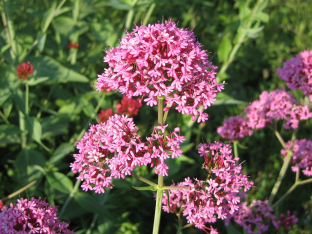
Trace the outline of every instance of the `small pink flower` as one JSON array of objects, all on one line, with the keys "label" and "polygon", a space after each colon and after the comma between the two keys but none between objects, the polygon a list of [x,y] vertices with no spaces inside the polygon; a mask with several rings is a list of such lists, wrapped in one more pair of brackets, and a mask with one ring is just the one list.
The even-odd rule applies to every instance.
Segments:
[{"label": "small pink flower", "polygon": [[112,109],[113,108],[110,108],[106,110],[100,110],[102,111],[98,114],[99,120],[98,119],[99,123],[101,123],[106,122],[109,118],[110,117],[114,115],[114,113]]},{"label": "small pink flower", "polygon": [[28,76],[33,74],[33,65],[31,65],[29,61],[27,63],[23,63],[20,65],[18,65],[17,70],[17,76],[19,79],[26,80],[28,79]]},{"label": "small pink flower", "polygon": [[37,233],[44,233],[67,234],[74,234],[74,232],[68,229],[68,224],[64,222],[61,222],[57,216],[57,208],[50,205],[46,202],[40,199],[32,198],[32,200],[24,199],[17,199],[17,205],[10,204],[10,208],[3,209],[0,213],[0,233],[28,233],[32,234]]},{"label": "small pink flower", "polygon": [[169,168],[165,161],[168,158],[176,158],[180,157],[183,152],[180,148],[180,144],[185,140],[185,136],[180,136],[180,131],[179,127],[175,128],[173,132],[165,136],[165,130],[168,125],[163,126],[159,126],[155,127],[151,136],[146,138],[148,142],[148,151],[152,160],[151,167],[155,166],[155,174],[161,174],[164,176],[168,176],[168,170]]},{"label": "small pink flower", "polygon": [[6,208],[6,205],[4,205],[2,200],[0,198],[0,212],[1,210]]},{"label": "small pink flower", "polygon": [[287,85],[290,89],[295,90],[300,89],[303,93],[304,95],[308,95],[310,99],[311,102],[312,100],[312,50],[308,51],[304,51],[298,54],[296,57],[292,58],[288,61],[284,62],[283,67],[284,68],[279,68],[277,69],[277,73],[281,79],[285,80],[287,84]]},{"label": "small pink flower", "polygon": [[119,102],[116,106],[116,109],[118,114],[126,115],[129,117],[133,115],[137,115],[140,108],[141,108],[142,104],[142,99],[135,99],[137,100],[130,98],[125,97],[127,96],[123,96],[123,97],[120,104]]},{"label": "small pink flower", "polygon": [[248,181],[247,176],[241,173],[242,168],[240,164],[238,165],[235,163],[239,158],[233,158],[231,147],[220,142],[214,142],[216,143],[202,144],[199,145],[199,153],[201,157],[204,157],[205,162],[201,168],[207,170],[207,177],[203,180],[186,178],[184,182],[177,183],[177,186],[186,186],[190,188],[189,190],[184,189],[180,190],[169,190],[169,202],[166,194],[163,195],[163,207],[164,211],[177,213],[182,212],[185,217],[186,215],[187,222],[206,232],[217,233],[215,229],[206,227],[206,223],[213,223],[220,219],[224,220],[229,214],[233,214],[239,208],[239,204],[244,193],[251,188],[253,182]]},{"label": "small pink flower", "polygon": [[224,120],[223,122],[223,126],[218,127],[217,132],[222,136],[220,137],[232,140],[236,140],[240,138],[242,138],[247,135],[251,136],[253,133],[252,129],[250,128],[248,124],[248,120],[246,119],[242,116],[234,116],[236,117],[230,116],[228,120]]},{"label": "small pink flower", "polygon": [[70,165],[71,169],[75,173],[79,172],[80,174],[76,179],[83,181],[82,187],[84,191],[93,190],[97,193],[104,193],[104,187],[113,188],[111,182],[112,178],[125,178],[126,175],[130,175],[136,165],[140,166],[151,163],[151,158],[146,152],[147,147],[142,143],[141,138],[137,133],[138,129],[133,122],[133,119],[115,114],[105,122],[90,126],[89,132],[86,132],[83,138],[77,143],[77,149],[79,149],[79,154],[74,154],[75,162]]},{"label": "small pink flower", "polygon": [[298,222],[298,218],[295,217],[295,215],[291,215],[289,210],[288,212],[287,210],[287,215],[285,216],[284,214],[280,214],[280,219],[277,223],[278,226],[277,229],[285,228],[286,229],[290,229]]},{"label": "small pink flower", "polygon": [[[293,172],[297,172],[301,168],[305,170],[302,170],[303,174],[310,177],[312,176],[312,142],[311,140],[301,139],[302,140],[297,139],[294,143],[292,150],[292,156],[290,162],[294,164],[296,164],[295,165],[291,167]],[[285,149],[281,149],[281,154],[285,156],[284,160],[286,158],[287,152]],[[292,141],[290,141],[286,143],[286,147],[290,150],[291,142]]]},{"label": "small pink flower", "polygon": [[199,121],[206,121],[209,115],[200,111],[199,107],[203,106],[205,109],[212,105],[215,100],[216,96],[223,88],[223,84],[218,84],[215,77],[217,67],[213,66],[209,60],[206,51],[200,49],[201,45],[196,39],[192,31],[178,28],[175,23],[169,20],[163,24],[159,24],[137,27],[120,40],[120,46],[109,50],[103,60],[109,64],[109,69],[104,69],[104,73],[98,76],[97,90],[107,89],[108,90],[119,90],[122,94],[126,94],[128,98],[136,96],[149,96],[143,100],[150,106],[157,105],[157,97],[165,96],[165,102],[169,107],[173,107],[183,114],[195,116],[200,116]]},{"label": "small pink flower", "polygon": [[308,106],[296,106],[297,101],[293,95],[283,90],[278,89],[268,93],[267,91],[263,91],[260,95],[260,99],[256,100],[245,109],[247,115],[248,121],[249,126],[256,129],[263,128],[270,124],[275,120],[279,120],[281,119],[285,121],[284,125],[283,125],[285,129],[293,128],[293,129],[297,128],[300,121],[311,118],[312,114],[309,110]]}]

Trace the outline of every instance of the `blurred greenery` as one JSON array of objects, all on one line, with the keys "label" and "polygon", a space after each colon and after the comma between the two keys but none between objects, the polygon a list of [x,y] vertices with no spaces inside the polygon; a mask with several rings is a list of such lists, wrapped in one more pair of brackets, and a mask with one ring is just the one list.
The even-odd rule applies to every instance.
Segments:
[{"label": "blurred greenery", "polygon": [[[96,78],[107,65],[102,62],[106,50],[119,44],[119,39],[136,24],[151,24],[171,18],[181,27],[192,29],[204,49],[208,51],[210,60],[218,67],[218,80],[226,83],[224,91],[219,95],[215,105],[208,109],[209,121],[199,124],[171,110],[167,122],[172,130],[178,125],[181,129],[181,134],[186,136],[186,141],[183,145],[184,157],[169,162],[170,170],[164,184],[181,181],[186,177],[204,178],[200,171],[203,160],[198,157],[197,148],[198,143],[221,140],[216,130],[225,118],[242,113],[247,104],[257,98],[262,91],[285,87],[285,82],[277,77],[276,70],[287,60],[304,50],[312,50],[312,3],[307,0],[257,0],[192,0],[56,0],[0,0],[0,10],[2,17],[0,32],[0,143],[1,150],[0,165],[0,199],[36,180],[36,184],[21,194],[21,197],[44,197],[50,204],[59,206],[61,219],[70,221],[70,227],[77,233],[152,233],[155,200],[152,191],[137,191],[131,187],[145,186],[133,176],[122,180],[114,180],[114,189],[106,190],[105,194],[86,193],[81,190],[74,174],[70,170],[69,165],[73,160],[72,154],[76,152],[75,145],[89,127],[89,123],[95,123],[99,109],[108,109],[121,100],[122,95],[117,92],[106,94],[95,91]],[[268,198],[283,162],[280,152],[281,147],[273,132],[268,129],[254,131],[253,137],[243,139],[240,144],[248,148],[238,148],[245,172],[255,184],[246,200]],[[289,233],[312,233],[312,185],[308,184],[296,189],[275,211],[277,215],[291,210],[300,220]],[[143,106],[134,120],[143,138],[149,135],[157,121],[157,109]],[[172,214],[162,213],[160,233],[176,233],[177,218]],[[19,64],[28,61],[34,66],[34,73],[29,78],[28,85],[17,77],[16,71]],[[294,182],[294,175],[289,168],[277,197],[281,197]],[[233,224],[227,228],[219,220],[214,226],[221,233],[242,233],[241,228]],[[311,120],[301,123],[297,136],[311,139]],[[158,180],[149,167],[135,168],[135,173],[153,181]],[[204,233],[192,227],[183,229],[183,233]],[[287,142],[293,133],[284,130],[281,134]],[[79,44],[79,48],[68,48],[70,42]],[[16,197],[4,202],[8,204],[15,201]]]}]

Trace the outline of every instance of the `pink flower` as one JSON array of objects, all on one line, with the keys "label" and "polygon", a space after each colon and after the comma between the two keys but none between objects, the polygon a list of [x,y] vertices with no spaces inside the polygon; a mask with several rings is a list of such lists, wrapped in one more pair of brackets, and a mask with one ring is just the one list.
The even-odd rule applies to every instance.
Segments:
[{"label": "pink flower", "polygon": [[137,99],[137,100],[130,98],[125,97],[127,96],[123,96],[121,103],[116,104],[116,109],[118,114],[121,114],[126,115],[129,117],[133,115],[137,115],[140,108],[141,108],[142,104],[142,99]]},{"label": "pink flower", "polygon": [[7,208],[6,207],[3,203],[3,202],[0,198],[0,211],[3,209]]},{"label": "pink flower", "polygon": [[236,117],[231,116],[228,120],[224,120],[223,122],[223,126],[218,127],[217,132],[222,136],[220,137],[232,140],[236,140],[240,138],[242,138],[247,135],[251,136],[253,133],[252,129],[249,127],[248,122],[243,116],[234,116]]},{"label": "pink flower", "polygon": [[[299,171],[299,168],[304,168],[303,173],[307,176],[312,176],[312,141],[310,140],[303,139],[299,140],[297,138],[294,143],[292,150],[292,154],[290,162],[296,165],[292,166],[292,171],[295,172]],[[281,154],[285,156],[284,160],[286,158],[287,152],[285,149],[281,149]],[[292,141],[290,141],[286,143],[286,147],[290,150],[291,142]]]},{"label": "pink flower", "polygon": [[114,113],[112,109],[113,108],[110,108],[106,110],[101,110],[101,111],[98,115],[99,119],[98,122],[101,123],[106,122],[109,118],[110,117],[114,115]]},{"label": "pink flower", "polygon": [[164,96],[166,104],[170,107],[177,106],[174,108],[185,115],[200,116],[199,121],[204,121],[208,119],[208,114],[200,111],[199,107],[203,106],[207,108],[212,105],[215,100],[217,93],[223,89],[223,85],[216,82],[215,75],[217,67],[213,66],[209,60],[206,51],[200,50],[201,44],[196,39],[192,31],[178,28],[175,23],[169,20],[163,24],[159,24],[137,27],[120,40],[121,45],[115,48],[111,48],[104,58],[104,62],[108,62],[109,68],[104,70],[104,73],[98,76],[97,90],[107,89],[110,90],[115,90],[119,89],[120,93],[126,94],[128,98],[136,96],[148,96],[144,101],[151,106],[157,105],[157,97]]},{"label": "pink flower", "polygon": [[12,234],[19,233],[23,234],[30,233],[28,234],[43,233],[68,234],[74,234],[74,232],[68,229],[68,224],[64,222],[61,222],[57,216],[57,208],[49,205],[48,203],[40,199],[31,198],[32,200],[24,199],[17,199],[17,205],[10,204],[10,208],[3,209],[0,213],[0,233]]},{"label": "pink flower", "polygon": [[27,63],[23,63],[20,65],[18,65],[17,70],[17,75],[18,79],[27,80],[29,75],[32,75],[33,73],[33,65],[31,65],[29,61]]},{"label": "pink flower", "polygon": [[278,89],[268,93],[267,91],[263,91],[260,95],[260,100],[256,100],[245,109],[247,115],[248,121],[249,126],[256,129],[263,128],[273,122],[273,120],[278,120],[280,119],[285,120],[284,127],[286,129],[293,128],[293,129],[297,128],[300,120],[304,120],[312,117],[312,114],[309,110],[308,106],[297,106],[296,104],[297,102],[293,95],[283,90]]},{"label": "pink flower", "polygon": [[298,221],[298,217],[297,219],[294,215],[290,215],[290,211],[287,211],[287,215],[285,216],[284,214],[280,214],[280,219],[277,223],[278,227],[277,229],[285,228],[286,229],[291,229]]},{"label": "pink flower", "polygon": [[276,221],[276,217],[273,214],[273,208],[268,204],[268,200],[263,201],[257,200],[253,200],[249,208],[246,202],[241,203],[235,213],[228,216],[225,223],[227,225],[229,224],[230,220],[234,220],[237,224],[241,226],[246,230],[248,234],[260,234],[268,229],[271,222],[275,227],[279,227]]},{"label": "pink flower", "polygon": [[146,138],[148,142],[148,151],[152,160],[151,167],[155,166],[155,174],[161,174],[164,176],[168,176],[168,170],[169,168],[165,161],[168,158],[176,158],[180,157],[183,152],[180,148],[180,144],[185,140],[185,136],[180,136],[180,131],[179,127],[175,128],[173,132],[165,136],[165,130],[168,125],[163,126],[159,126],[155,127],[151,136]]},{"label": "pink flower", "polygon": [[103,187],[113,188],[111,182],[112,178],[125,178],[126,175],[130,175],[136,165],[146,165],[151,163],[151,158],[146,152],[147,147],[142,143],[141,138],[137,133],[138,129],[134,124],[132,118],[128,118],[124,116],[120,116],[116,114],[108,119],[106,122],[95,125],[91,125],[89,132],[86,132],[83,138],[78,142],[77,147],[79,150],[79,154],[74,154],[75,162],[70,165],[74,173],[80,172],[80,175],[76,178],[83,181],[82,187],[84,191],[93,190],[97,193],[104,193]]},{"label": "pink flower", "polygon": [[281,79],[285,80],[287,84],[287,85],[290,89],[295,90],[300,89],[303,93],[304,95],[308,95],[310,99],[311,102],[312,100],[312,50],[308,51],[304,51],[297,55],[296,57],[292,58],[288,61],[284,62],[283,67],[284,68],[279,68],[277,69],[277,73]]},{"label": "pink flower", "polygon": [[207,177],[203,180],[186,178],[184,182],[177,183],[177,186],[187,186],[191,189],[175,190],[169,190],[169,205],[166,193],[163,196],[163,207],[164,211],[177,213],[182,211],[184,216],[186,216],[187,222],[194,225],[198,228],[206,231],[209,230],[213,233],[217,233],[215,229],[210,229],[205,226],[206,223],[213,223],[220,219],[224,220],[229,214],[233,214],[238,209],[241,197],[246,191],[250,189],[253,184],[254,183],[247,180],[247,176],[241,173],[242,168],[240,164],[238,165],[234,162],[240,159],[237,158],[233,159],[231,147],[220,142],[214,142],[216,143],[202,144],[199,145],[199,153],[201,157],[204,157],[205,161],[202,167],[207,171]]}]

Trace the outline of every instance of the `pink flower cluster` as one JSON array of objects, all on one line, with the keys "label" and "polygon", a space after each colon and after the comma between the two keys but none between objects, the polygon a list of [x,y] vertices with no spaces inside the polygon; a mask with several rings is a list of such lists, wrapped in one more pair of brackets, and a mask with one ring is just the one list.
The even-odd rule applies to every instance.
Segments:
[{"label": "pink flower cluster", "polygon": [[300,89],[303,93],[304,95],[308,95],[310,99],[311,102],[312,100],[312,50],[308,51],[304,51],[297,55],[296,57],[292,58],[288,61],[284,62],[283,67],[284,68],[279,68],[277,69],[277,73],[281,79],[285,80],[287,84],[287,85],[290,89],[295,90]]},{"label": "pink flower cluster", "polygon": [[60,222],[57,216],[57,208],[51,206],[46,202],[40,199],[33,198],[30,200],[20,198],[22,199],[17,199],[17,205],[10,204],[10,208],[3,209],[0,213],[0,233],[11,234],[33,234],[37,233],[48,234],[74,234],[74,232],[68,229],[68,224],[64,222]]},{"label": "pink flower cluster", "polygon": [[217,231],[211,227],[209,228],[204,225],[207,223],[214,223],[218,219],[225,219],[229,214],[233,214],[239,207],[242,195],[251,188],[254,183],[248,180],[246,175],[242,174],[242,166],[235,163],[239,159],[232,156],[232,150],[230,146],[219,142],[204,144],[199,144],[199,153],[201,157],[204,157],[205,162],[202,167],[207,171],[207,178],[204,180],[193,179],[188,178],[183,182],[177,184],[177,186],[189,186],[191,190],[169,190],[169,205],[168,202],[168,198],[166,194],[163,195],[163,207],[164,211],[169,212],[169,211],[178,213],[182,211],[184,216],[186,216],[187,222],[194,225],[198,228],[213,233],[217,233]]},{"label": "pink flower cluster", "polygon": [[198,108],[203,105],[206,108],[212,105],[215,100],[217,93],[223,89],[223,84],[218,84],[215,77],[217,67],[213,66],[209,60],[206,51],[200,49],[201,45],[196,39],[192,31],[178,28],[174,22],[166,21],[165,24],[159,24],[137,27],[120,40],[120,46],[110,49],[104,58],[104,62],[108,62],[109,68],[104,70],[104,73],[98,76],[97,90],[105,89],[109,91],[119,89],[121,93],[126,94],[128,97],[149,95],[144,101],[151,106],[157,105],[157,97],[164,96],[168,108],[163,109],[166,110],[176,105],[175,109],[183,114],[192,115],[192,119],[195,120],[195,116],[199,116],[198,122],[207,120],[209,115]]},{"label": "pink flower cluster", "polygon": [[[125,96],[124,95],[120,103],[116,104],[116,109],[118,114],[122,115],[126,115],[129,117],[133,115],[137,115],[139,110],[142,106],[142,99],[136,99],[128,98]],[[100,110],[102,111],[98,114],[99,118],[99,122],[105,122],[107,121],[109,117],[113,116],[115,114],[112,109],[113,108],[110,108],[106,110]]]},{"label": "pink flower cluster", "polygon": [[20,65],[18,65],[17,70],[17,75],[18,79],[27,80],[29,75],[32,75],[33,73],[33,65],[28,61],[26,64],[25,62]]},{"label": "pink flower cluster", "polygon": [[[312,141],[310,140],[302,139],[300,140],[296,139],[294,143],[292,150],[293,153],[291,159],[291,163],[296,164],[290,168],[295,172],[299,171],[299,168],[304,168],[303,173],[307,176],[312,176]],[[287,153],[286,149],[282,149],[280,153],[286,157]],[[290,141],[286,143],[286,147],[290,150],[291,142],[292,141]]]},{"label": "pink flower cluster", "polygon": [[222,136],[220,137],[232,140],[236,140],[240,138],[242,138],[247,135],[251,136],[254,133],[248,124],[248,120],[246,119],[242,116],[234,116],[236,117],[231,116],[228,120],[224,120],[223,122],[223,126],[218,127],[217,132]]},{"label": "pink flower cluster", "polygon": [[173,132],[165,137],[165,130],[168,125],[163,126],[159,126],[155,127],[151,136],[146,138],[148,142],[148,153],[152,161],[152,168],[155,164],[155,173],[165,175],[163,176],[168,176],[168,172],[169,166],[165,163],[165,159],[170,158],[176,158],[180,157],[183,152],[180,148],[180,144],[185,140],[185,136],[180,136],[180,128],[175,128]]},{"label": "pink flower cluster", "polygon": [[263,91],[260,96],[260,100],[256,100],[245,109],[247,115],[249,126],[256,129],[263,128],[269,124],[273,122],[274,118],[276,121],[280,119],[285,120],[284,129],[297,128],[300,120],[304,120],[312,117],[312,113],[309,110],[308,106],[300,106],[296,105],[297,102],[293,95],[283,90],[278,89],[268,93],[267,91]]},{"label": "pink flower cluster", "polygon": [[178,135],[180,129],[176,128],[173,132],[165,137],[164,133],[167,126],[161,126],[155,127],[152,136],[147,138],[149,144],[141,141],[141,137],[138,134],[138,129],[133,122],[133,119],[125,116],[121,116],[116,114],[108,119],[106,122],[95,125],[91,125],[89,132],[86,132],[83,138],[78,142],[77,147],[79,154],[74,154],[75,162],[70,165],[71,169],[75,173],[79,172],[81,174],[76,178],[83,181],[82,187],[84,191],[93,190],[97,193],[104,193],[104,187],[112,188],[112,178],[125,178],[126,175],[130,175],[135,166],[139,166],[151,164],[156,166],[155,171],[156,174],[168,175],[168,166],[164,163],[165,159],[170,157],[170,152],[172,158],[180,156],[182,152],[179,144],[184,141],[184,137]]},{"label": "pink flower cluster", "polygon": [[294,224],[298,222],[298,219],[293,215],[291,216],[289,211],[288,211],[286,218],[284,214],[280,214],[280,221],[276,221],[276,217],[273,213],[273,208],[268,204],[268,200],[263,201],[257,200],[253,200],[250,206],[248,208],[248,203],[244,202],[239,205],[239,209],[236,210],[235,213],[230,215],[226,217],[225,225],[228,225],[231,220],[234,220],[236,223],[244,228],[248,234],[260,234],[266,231],[272,223],[276,230],[283,228],[290,229]]}]

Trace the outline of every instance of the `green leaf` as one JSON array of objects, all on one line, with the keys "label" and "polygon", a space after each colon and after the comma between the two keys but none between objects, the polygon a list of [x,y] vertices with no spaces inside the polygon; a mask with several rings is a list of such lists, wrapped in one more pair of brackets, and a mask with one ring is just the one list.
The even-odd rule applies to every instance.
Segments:
[{"label": "green leaf", "polygon": [[49,171],[46,175],[48,182],[53,188],[61,192],[68,194],[70,194],[73,189],[73,184],[71,180],[65,175],[59,172]]},{"label": "green leaf", "polygon": [[240,8],[239,13],[239,18],[242,22],[243,21],[250,18],[250,17],[252,13],[247,4],[245,4]]},{"label": "green leaf", "polygon": [[59,161],[66,156],[71,152],[75,149],[74,148],[73,144],[69,143],[62,143],[55,151],[49,160],[49,163],[52,164],[53,164]]},{"label": "green leaf", "polygon": [[9,144],[20,143],[20,139],[18,135],[16,135],[21,133],[20,129],[16,126],[11,124],[7,124],[5,125],[0,125],[0,144]]},{"label": "green leaf", "polygon": [[19,171],[19,174],[22,184],[26,185],[27,184],[35,180],[39,181],[42,178],[43,174],[42,170],[38,170],[38,166],[39,167],[43,168],[45,165],[45,159],[44,155],[33,149],[25,148],[20,151],[20,152],[17,156],[16,161],[16,165]]},{"label": "green leaf", "polygon": [[29,134],[33,140],[39,143],[41,143],[42,128],[40,122],[34,117],[27,117],[26,120],[26,129],[28,130]]},{"label": "green leaf", "polygon": [[131,10],[135,10],[132,7],[126,4],[125,4],[118,0],[110,0],[102,2],[101,2],[95,6],[97,7],[110,6],[116,9],[121,10],[126,10],[130,11]]},{"label": "green leaf", "polygon": [[116,208],[117,207],[113,205],[103,204],[105,205],[100,205],[98,200],[93,196],[89,194],[84,192],[85,193],[80,192],[76,192],[74,195],[74,199],[78,202],[81,207],[86,210],[93,213],[106,216],[106,217],[109,216],[109,212],[108,209]]},{"label": "green leaf", "polygon": [[7,119],[8,118],[10,114],[13,107],[13,99],[10,97],[3,105],[3,109],[4,115]]},{"label": "green leaf", "polygon": [[57,4],[55,0],[49,9],[45,14],[42,22],[42,32],[45,33],[51,22],[54,16],[54,13],[56,8],[56,4]]},{"label": "green leaf", "polygon": [[147,191],[145,190],[157,191],[157,189],[155,187],[151,186],[140,187],[136,187],[132,186],[134,189],[138,190]]},{"label": "green leaf", "polygon": [[36,68],[37,73],[37,77],[49,77],[49,79],[45,81],[48,83],[57,83],[78,82],[88,82],[89,80],[88,78],[81,74],[62,65],[58,62],[52,58],[47,56],[39,56],[37,57],[33,57],[29,58],[29,59]]},{"label": "green leaf", "polygon": [[0,56],[2,54],[12,46],[12,42],[11,42],[7,44],[2,47],[1,46],[0,52]]},{"label": "green leaf", "polygon": [[13,100],[14,98],[15,103],[20,111],[25,115],[26,115],[25,108],[26,110],[25,102],[21,96],[16,92],[13,92],[12,94]]},{"label": "green leaf", "polygon": [[263,21],[261,22],[267,23],[269,20],[269,15],[265,13],[261,12],[260,12],[256,15],[255,19],[258,20]]},{"label": "green leaf", "polygon": [[40,52],[41,54],[43,50],[45,45],[46,40],[46,36],[47,36],[46,32],[42,33],[43,32],[38,32],[38,37],[37,35],[38,41],[38,42],[37,46]]},{"label": "green leaf", "polygon": [[222,40],[218,48],[218,58],[219,62],[224,62],[228,60],[229,53],[230,53],[232,49],[232,45],[231,42],[227,36],[223,36]]},{"label": "green leaf", "polygon": [[34,86],[38,84],[46,81],[49,80],[49,77],[38,77],[34,78],[34,77],[32,78],[27,81],[29,86]]},{"label": "green leaf", "polygon": [[56,136],[61,134],[67,131],[70,119],[68,116],[64,115],[58,115],[56,116],[50,116],[41,118],[42,132],[42,139],[46,139],[47,138]]},{"label": "green leaf", "polygon": [[261,26],[261,27],[246,29],[242,28],[242,30],[247,36],[251,38],[255,38],[259,36],[259,32],[261,32],[263,30],[264,26]]},{"label": "green leaf", "polygon": [[227,234],[239,234],[242,232],[239,232],[230,222],[229,225],[226,226]]},{"label": "green leaf", "polygon": [[59,16],[61,17],[57,17],[53,22],[54,22],[53,26],[56,31],[61,34],[68,35],[72,32],[73,29],[76,24],[76,23],[71,17],[63,16]]}]

